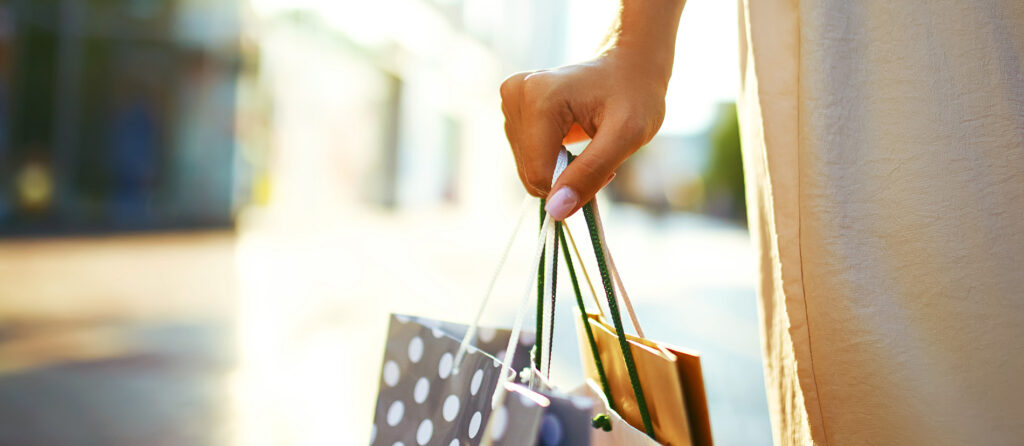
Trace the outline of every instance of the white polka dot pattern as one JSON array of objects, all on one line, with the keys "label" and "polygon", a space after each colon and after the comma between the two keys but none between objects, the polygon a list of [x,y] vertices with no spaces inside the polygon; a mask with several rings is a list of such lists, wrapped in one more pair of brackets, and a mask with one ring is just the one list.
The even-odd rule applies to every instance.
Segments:
[{"label": "white polka dot pattern", "polygon": [[475,396],[478,392],[482,382],[483,375],[484,373],[482,369],[478,369],[473,375],[470,388],[471,394]]},{"label": "white polka dot pattern", "polygon": [[394,401],[391,405],[387,413],[387,424],[390,426],[397,426],[403,417],[404,413],[404,404],[400,401]]},{"label": "white polka dot pattern", "polygon": [[416,437],[417,444],[421,445],[425,445],[429,442],[433,435],[433,423],[428,419],[424,419],[420,424],[417,430]]},{"label": "white polka dot pattern", "polygon": [[468,429],[468,434],[470,438],[475,438],[479,430],[482,419],[482,413],[478,411],[473,414]]},{"label": "white polka dot pattern", "polygon": [[454,359],[453,354],[446,352],[442,356],[439,362],[438,367],[438,374],[441,379],[447,379],[450,375],[452,371]]},{"label": "white polka dot pattern", "polygon": [[[459,347],[460,334],[465,332],[465,327],[449,323],[395,315],[388,329],[387,346],[381,366],[380,384],[376,410],[370,432],[370,445],[383,446],[446,445],[451,446],[479,444],[485,435],[494,439],[495,444],[532,444],[540,433],[540,416],[544,409],[537,406],[529,408],[516,404],[516,410],[510,410],[505,406],[491,407],[491,394],[498,381],[500,363],[494,355],[504,350],[508,342],[509,330],[484,330],[475,347],[470,348],[456,371],[454,357]],[[518,345],[512,367],[517,370],[528,366],[530,342]]]},{"label": "white polka dot pattern", "polygon": [[411,340],[409,344],[408,351],[409,359],[414,363],[418,363],[421,359],[423,355],[424,345],[423,341],[418,335]]},{"label": "white polka dot pattern", "polygon": [[452,422],[458,414],[460,406],[459,398],[455,395],[449,395],[445,400],[442,409],[442,415],[445,421]]},{"label": "white polka dot pattern", "polygon": [[428,395],[429,391],[430,385],[429,381],[425,378],[419,378],[414,389],[414,401],[417,403],[423,403],[426,399]]},{"label": "white polka dot pattern", "polygon": [[393,387],[397,384],[400,377],[400,371],[398,366],[395,361],[387,361],[384,366],[382,374],[385,384],[389,386],[389,387]]}]

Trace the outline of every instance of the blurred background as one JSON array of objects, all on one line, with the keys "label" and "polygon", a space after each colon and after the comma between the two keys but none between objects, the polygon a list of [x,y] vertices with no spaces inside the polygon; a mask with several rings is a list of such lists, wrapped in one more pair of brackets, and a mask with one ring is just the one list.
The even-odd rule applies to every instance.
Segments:
[{"label": "blurred background", "polygon": [[[600,43],[616,12],[615,0],[0,0],[0,445],[291,445],[364,444],[369,437],[388,314],[393,311],[467,323],[474,313],[520,211],[523,194],[503,132],[497,85],[510,73],[587,60]],[[759,348],[753,252],[746,231],[734,95],[739,84],[735,3],[705,1],[688,4],[681,22],[665,124],[657,137],[622,167],[601,198],[610,244],[648,336],[702,352],[713,432],[719,444],[756,445],[771,442]],[[521,231],[484,322],[501,327],[510,325],[525,281],[531,277],[532,231]],[[572,313],[561,304],[556,321],[555,381],[572,387],[581,381]]]}]

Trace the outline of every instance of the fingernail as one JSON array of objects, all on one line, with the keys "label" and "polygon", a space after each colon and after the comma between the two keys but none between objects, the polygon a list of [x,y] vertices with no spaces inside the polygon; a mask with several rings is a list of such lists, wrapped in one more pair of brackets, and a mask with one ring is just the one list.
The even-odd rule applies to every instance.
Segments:
[{"label": "fingernail", "polygon": [[572,189],[567,186],[563,186],[547,199],[545,210],[554,220],[562,220],[569,216],[570,212],[577,206],[579,199],[578,195]]}]

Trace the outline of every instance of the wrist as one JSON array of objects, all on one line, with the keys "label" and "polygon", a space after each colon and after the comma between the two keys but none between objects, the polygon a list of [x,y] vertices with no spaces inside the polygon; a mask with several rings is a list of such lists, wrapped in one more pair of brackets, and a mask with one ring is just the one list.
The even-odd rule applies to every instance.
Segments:
[{"label": "wrist", "polygon": [[621,10],[617,21],[602,51],[602,55],[622,62],[632,71],[642,73],[645,77],[666,87],[671,76],[674,59],[676,35],[680,15],[684,4],[684,0],[622,0]]}]

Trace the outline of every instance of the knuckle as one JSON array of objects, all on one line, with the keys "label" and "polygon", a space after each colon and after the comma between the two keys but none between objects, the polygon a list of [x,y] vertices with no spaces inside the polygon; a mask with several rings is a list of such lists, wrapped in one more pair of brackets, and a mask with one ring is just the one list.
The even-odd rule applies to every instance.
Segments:
[{"label": "knuckle", "polygon": [[555,81],[550,73],[544,72],[538,72],[525,77],[522,82],[522,96],[525,103],[535,107],[546,107],[550,102],[556,87]]},{"label": "knuckle", "polygon": [[503,80],[499,87],[499,92],[503,100],[503,102],[508,101],[518,96],[520,87],[523,82],[523,79],[528,75],[525,73],[516,73]]}]

